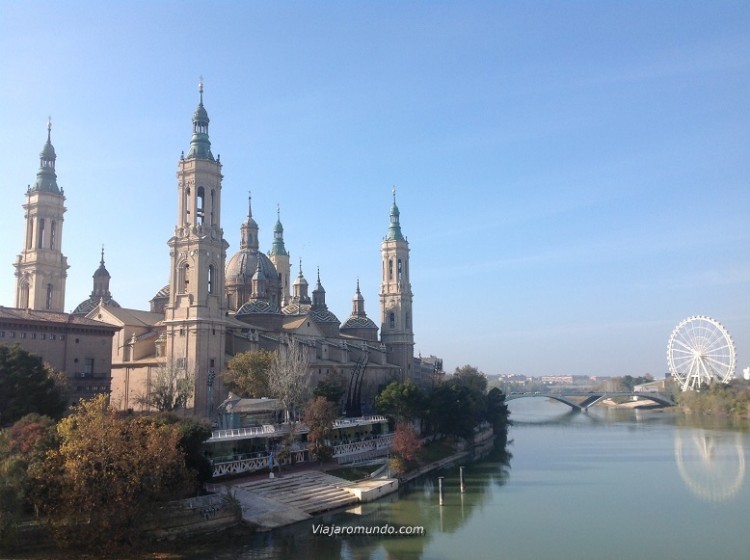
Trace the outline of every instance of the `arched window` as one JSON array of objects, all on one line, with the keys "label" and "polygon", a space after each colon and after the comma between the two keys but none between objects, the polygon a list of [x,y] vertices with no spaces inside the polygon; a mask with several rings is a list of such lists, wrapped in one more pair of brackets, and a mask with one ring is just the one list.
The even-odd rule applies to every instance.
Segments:
[{"label": "arched window", "polygon": [[50,234],[50,249],[55,249],[56,237],[56,221],[53,220],[51,223]]},{"label": "arched window", "polygon": [[215,196],[215,190],[213,189],[211,190],[210,211],[210,216],[209,225],[213,225],[214,223],[214,218]]},{"label": "arched window", "polygon": [[53,288],[52,284],[48,284],[47,286],[46,299],[46,309],[49,310],[52,308]]},{"label": "arched window", "polygon": [[393,279],[393,263],[392,259],[389,259],[388,264],[388,279],[391,280]]},{"label": "arched window", "polygon": [[19,300],[18,307],[26,309],[29,307],[29,286],[28,281],[24,278],[21,283],[20,290],[20,295]]},{"label": "arched window", "polygon": [[209,265],[208,270],[208,277],[207,284],[208,294],[213,294],[214,292],[214,285],[215,281],[214,276],[214,267],[213,265]]},{"label": "arched window", "polygon": [[27,232],[27,241],[26,243],[27,249],[31,249],[33,245],[33,240],[34,222],[34,218],[30,216],[29,221],[29,228]]},{"label": "arched window", "polygon": [[189,285],[189,264],[186,263],[179,267],[178,284],[178,293],[187,293]]},{"label": "arched window", "polygon": [[38,220],[37,243],[37,248],[43,248],[43,242],[45,225],[45,221],[42,217]]},{"label": "arched window", "polygon": [[196,222],[198,225],[203,224],[204,220],[205,212],[205,190],[203,186],[199,186],[197,190],[196,203]]},{"label": "arched window", "polygon": [[185,224],[190,223],[190,216],[191,212],[190,207],[190,202],[191,188],[187,187],[184,193],[184,200],[185,220]]},{"label": "arched window", "polygon": [[397,267],[398,272],[398,276],[397,279],[400,284],[402,280],[402,272],[403,274],[402,265],[402,261],[399,257]]}]

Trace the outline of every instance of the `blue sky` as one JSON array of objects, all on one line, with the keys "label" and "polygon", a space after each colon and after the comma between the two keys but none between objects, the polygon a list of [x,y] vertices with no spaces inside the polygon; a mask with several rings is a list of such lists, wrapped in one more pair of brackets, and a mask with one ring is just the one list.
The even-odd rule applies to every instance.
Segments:
[{"label": "blue sky", "polygon": [[312,284],[318,266],[330,308],[344,321],[359,277],[369,316],[379,322],[380,242],[387,229],[392,186],[397,185],[403,231],[410,241],[416,351],[443,357],[448,370],[469,362],[487,373],[621,375],[666,372],[666,345],[672,329],[687,316],[705,314],[720,320],[734,336],[740,369],[750,362],[750,2],[737,2],[137,2],[0,2],[0,112],[4,131],[0,138],[3,200],[0,304],[14,306],[14,259],[22,247],[24,191],[34,179],[51,114],[59,180],[68,198],[62,246],[69,262],[66,309],[88,298],[103,243],[114,296],[122,306],[141,308],[169,279],[168,239],[176,221],[176,169],[180,152],[188,148],[199,77],[203,75],[213,151],[224,163],[222,226],[234,253],[250,189],[262,247],[269,249],[279,203],[287,247]]}]

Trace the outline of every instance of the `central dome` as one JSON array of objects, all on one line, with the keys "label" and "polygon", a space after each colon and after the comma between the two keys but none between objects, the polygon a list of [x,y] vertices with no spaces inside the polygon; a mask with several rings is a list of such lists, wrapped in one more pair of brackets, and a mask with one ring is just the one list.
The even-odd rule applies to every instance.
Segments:
[{"label": "central dome", "polygon": [[246,248],[237,252],[228,260],[225,270],[226,296],[229,308],[235,311],[250,299],[252,292],[252,279],[259,267],[265,278],[265,294],[259,295],[273,305],[279,305],[280,285],[279,274],[272,262],[266,255],[256,249]]}]

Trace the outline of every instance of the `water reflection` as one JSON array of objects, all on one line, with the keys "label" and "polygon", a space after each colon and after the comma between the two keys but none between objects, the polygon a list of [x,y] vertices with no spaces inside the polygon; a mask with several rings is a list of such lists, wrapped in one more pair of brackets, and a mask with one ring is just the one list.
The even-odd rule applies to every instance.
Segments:
[{"label": "water reflection", "polygon": [[743,485],[746,471],[745,457],[742,434],[738,433],[716,433],[701,429],[686,430],[675,430],[674,454],[676,463],[680,476],[691,492],[703,500],[711,502],[723,502],[736,497]]}]

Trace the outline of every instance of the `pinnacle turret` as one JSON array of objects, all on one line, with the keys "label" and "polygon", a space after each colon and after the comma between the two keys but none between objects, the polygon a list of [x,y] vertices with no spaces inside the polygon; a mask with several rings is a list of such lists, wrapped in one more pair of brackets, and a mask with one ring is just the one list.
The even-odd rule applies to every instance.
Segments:
[{"label": "pinnacle turret", "polygon": [[211,161],[215,161],[214,157],[211,152],[211,146],[208,134],[209,117],[203,103],[203,80],[199,84],[199,104],[194,113],[193,118],[193,133],[187,158],[206,159]]}]

